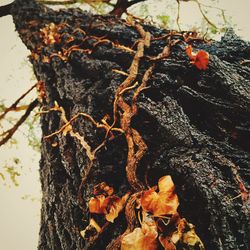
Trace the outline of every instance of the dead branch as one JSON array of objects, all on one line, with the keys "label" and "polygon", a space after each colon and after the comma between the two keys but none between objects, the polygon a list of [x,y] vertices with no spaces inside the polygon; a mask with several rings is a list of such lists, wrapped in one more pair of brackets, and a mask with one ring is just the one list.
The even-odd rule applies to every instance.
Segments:
[{"label": "dead branch", "polygon": [[36,83],[23,94],[9,107],[4,110],[4,111],[0,116],[0,120],[4,118],[7,113],[11,111],[16,111],[21,108],[17,107],[18,103],[28,94],[37,86],[37,83]]},{"label": "dead branch", "polygon": [[140,2],[146,1],[144,0],[134,0],[130,1],[126,0],[117,0],[117,2],[114,7],[114,9],[109,13],[118,17],[121,17],[122,14],[126,12],[127,8],[131,7],[131,6]]},{"label": "dead branch", "polygon": [[52,1],[54,0],[39,0],[38,2],[42,4],[51,5],[61,5],[74,4],[78,1],[76,0],[68,0],[62,1],[58,0]]},{"label": "dead branch", "polygon": [[38,104],[38,99],[34,99],[29,105],[25,113],[17,122],[12,128],[4,132],[5,133],[1,134],[6,136],[0,141],[0,146],[4,145],[5,143],[9,141],[20,126],[21,125],[23,124],[28,117],[32,111]]},{"label": "dead branch", "polygon": [[9,15],[12,13],[10,13],[12,5],[14,4],[12,3],[2,6],[0,6],[0,17],[7,16],[5,15]]}]

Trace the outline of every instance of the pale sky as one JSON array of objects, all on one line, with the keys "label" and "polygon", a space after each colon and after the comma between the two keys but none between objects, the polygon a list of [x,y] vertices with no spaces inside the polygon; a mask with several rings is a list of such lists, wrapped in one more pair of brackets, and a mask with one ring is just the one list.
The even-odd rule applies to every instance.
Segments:
[{"label": "pale sky", "polygon": [[[15,137],[19,143],[17,147],[9,148],[7,145],[0,148],[0,172],[2,172],[2,167],[7,163],[15,156],[21,159],[20,167],[21,176],[17,178],[20,186],[14,187],[8,179],[4,184],[0,177],[0,197],[1,201],[0,212],[0,249],[7,250],[32,250],[37,248],[40,215],[40,187],[38,170],[40,155],[27,146],[27,140],[23,134],[26,128],[21,128]],[[1,51],[0,66],[1,71],[0,78],[0,99],[6,99],[6,104],[12,103],[35,82],[32,73],[32,68],[28,61],[27,57],[29,53],[18,37],[15,31],[11,16],[0,18],[0,53]],[[250,0],[220,0],[220,7],[226,10],[226,15],[232,17],[232,23],[237,24],[237,34],[250,41],[250,31],[249,27],[250,21]],[[190,27],[198,26],[201,21],[201,16],[195,3],[190,2],[188,3],[182,3],[181,14],[181,23],[184,30]],[[154,15],[176,15],[176,9],[169,9],[167,5],[163,5],[167,0],[158,1],[159,4],[155,4],[156,1],[149,0],[149,13],[154,13]],[[212,11],[209,15],[212,21],[217,21],[216,12]],[[0,6],[12,2],[8,0],[0,0]],[[35,198],[35,202],[30,199],[22,200],[23,195]],[[35,93],[26,99],[29,101],[35,94]],[[168,2],[173,4],[176,0],[169,0]],[[203,3],[211,2],[208,0]]]}]

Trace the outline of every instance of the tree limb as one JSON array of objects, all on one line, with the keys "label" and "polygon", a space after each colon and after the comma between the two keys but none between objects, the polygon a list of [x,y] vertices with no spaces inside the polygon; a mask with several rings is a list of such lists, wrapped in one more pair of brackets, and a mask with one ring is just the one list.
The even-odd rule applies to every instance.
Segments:
[{"label": "tree limb", "polygon": [[0,17],[7,16],[5,15],[10,15],[11,14],[10,11],[13,4],[13,1],[12,3],[2,6],[0,6]]},{"label": "tree limb", "polygon": [[77,2],[77,0],[68,0],[62,1],[58,0],[52,1],[54,0],[39,0],[38,2],[43,4],[52,5],[60,5],[73,4]]},{"label": "tree limb", "polygon": [[16,132],[20,125],[22,125],[24,121],[25,121],[32,111],[38,104],[38,99],[34,99],[29,105],[25,113],[17,122],[12,128],[4,132],[2,135],[6,135],[0,142],[0,147],[6,143],[13,135]]},{"label": "tree limb", "polygon": [[126,12],[127,8],[131,7],[131,6],[140,2],[146,1],[144,0],[133,0],[129,2],[128,0],[118,0],[114,7],[114,9],[109,13],[118,17],[121,17],[122,14]]},{"label": "tree limb", "polygon": [[33,90],[34,87],[36,87],[37,83],[36,83],[17,99],[10,107],[6,108],[2,114],[0,116],[0,120],[4,118],[7,113],[13,110],[16,110],[17,106],[18,103],[32,90]]}]

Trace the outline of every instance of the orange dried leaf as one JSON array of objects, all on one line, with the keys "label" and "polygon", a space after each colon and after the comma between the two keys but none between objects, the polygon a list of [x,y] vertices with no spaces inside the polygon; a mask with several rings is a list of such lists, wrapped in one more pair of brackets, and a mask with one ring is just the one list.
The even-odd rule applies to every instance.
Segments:
[{"label": "orange dried leaf", "polygon": [[151,188],[151,189],[144,192],[143,193],[141,197],[141,201],[142,209],[145,211],[153,213],[154,216],[157,217],[168,214],[168,215],[172,215],[177,213],[177,209],[179,205],[178,197],[177,196],[174,192],[175,187],[173,182],[171,176],[165,176],[161,178],[160,177],[158,184],[159,190],[158,194],[156,191],[156,187]]},{"label": "orange dried leaf", "polygon": [[122,238],[121,246],[121,250],[156,250],[157,248],[157,238],[158,236],[157,227],[155,223],[151,218],[147,218],[147,220],[143,222],[142,223],[142,227],[140,228],[135,228],[133,231]]},{"label": "orange dried leaf", "polygon": [[113,223],[115,218],[117,218],[120,212],[124,207],[127,200],[129,196],[129,193],[127,193],[121,198],[119,198],[114,196],[113,201],[111,198],[111,206],[110,204],[108,214],[106,214],[106,220]]},{"label": "orange dried leaf", "polygon": [[177,231],[174,232],[171,237],[171,241],[175,244],[177,244],[180,242],[185,245],[190,247],[194,247],[197,249],[203,250],[205,249],[203,244],[199,237],[198,236],[195,231],[194,225],[191,225],[193,224],[187,222],[185,218],[181,219],[178,225]]},{"label": "orange dried leaf", "polygon": [[124,207],[127,200],[129,196],[129,193],[127,193],[121,198],[120,198],[116,196],[110,196],[106,197],[103,195],[97,195],[94,199],[94,197],[91,198],[88,205],[89,205],[89,209],[90,213],[102,214],[106,214],[105,215],[106,220],[113,223],[114,221],[118,216],[121,211]]},{"label": "orange dried leaf", "polygon": [[204,50],[200,50],[196,53],[192,52],[192,46],[190,45],[186,48],[186,52],[191,61],[191,64],[193,64],[200,70],[206,70],[208,68],[209,58],[209,54],[205,51]]},{"label": "orange dried leaf", "polygon": [[209,54],[205,51],[204,50],[200,50],[200,52],[199,50],[196,56],[195,62],[194,63],[196,67],[200,70],[206,70],[208,67],[209,58]]},{"label": "orange dried leaf", "polygon": [[84,238],[85,238],[85,236],[86,232],[92,229],[93,228],[95,229],[98,234],[101,230],[101,228],[93,218],[91,218],[89,224],[85,229],[85,230],[80,231],[81,236]]},{"label": "orange dried leaf", "polygon": [[109,202],[110,198],[108,196],[107,199],[104,195],[100,195],[95,198],[92,197],[89,202],[89,209],[90,213],[102,214],[106,214],[107,213],[107,209]]}]

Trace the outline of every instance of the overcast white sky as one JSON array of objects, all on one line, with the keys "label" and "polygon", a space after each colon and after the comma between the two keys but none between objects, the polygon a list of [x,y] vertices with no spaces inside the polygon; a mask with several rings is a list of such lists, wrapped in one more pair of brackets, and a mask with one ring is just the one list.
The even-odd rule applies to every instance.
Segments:
[{"label": "overcast white sky", "polygon": [[[22,135],[23,129],[16,136],[19,142],[18,146],[13,148],[5,147],[0,148],[0,172],[2,172],[2,168],[14,155],[21,159],[22,175],[18,177],[19,187],[4,185],[0,177],[0,197],[1,201],[0,212],[0,249],[7,250],[32,250],[37,248],[39,224],[40,196],[40,188],[38,170],[39,153],[37,153],[27,146],[27,139]],[[0,64],[1,73],[0,76],[0,99],[6,99],[6,104],[11,104],[26,90],[32,85],[35,81],[32,75],[32,69],[28,61],[27,57],[29,53],[18,37],[17,33],[14,31],[14,27],[11,16],[0,18],[0,53],[1,51]],[[220,7],[225,9],[227,16],[232,16],[232,22],[237,25],[237,33],[246,39],[250,41],[250,31],[249,27],[250,21],[250,0],[220,0]],[[181,10],[181,21],[183,29],[188,27],[198,26],[201,21],[201,16],[195,3],[183,3]],[[168,0],[158,1],[157,6],[155,1],[149,0],[150,4],[149,12],[155,15],[162,14],[171,15],[176,13],[171,9],[170,14],[168,8],[162,3]],[[37,198],[35,201],[20,199],[26,195]],[[0,0],[0,6],[12,2],[8,0]],[[212,19],[216,21],[216,12],[210,13]],[[170,0],[167,2],[175,3],[175,0]],[[203,2],[209,3],[211,1],[208,0]],[[32,99],[31,95],[28,100]]]}]

